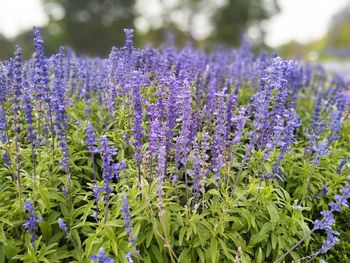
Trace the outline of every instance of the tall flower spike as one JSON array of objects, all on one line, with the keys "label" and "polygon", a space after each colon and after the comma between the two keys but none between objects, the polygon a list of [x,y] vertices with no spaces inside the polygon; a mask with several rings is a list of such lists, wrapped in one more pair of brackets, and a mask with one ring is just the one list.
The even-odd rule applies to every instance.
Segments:
[{"label": "tall flower spike", "polygon": [[22,58],[22,52],[21,48],[17,47],[16,49],[14,61],[13,68],[10,68],[14,71],[13,78],[13,87],[14,91],[13,98],[13,111],[14,115],[13,116],[14,134],[16,162],[16,175],[18,191],[20,196],[21,190],[21,181],[20,168],[21,164],[20,159],[21,159],[20,150],[20,108],[19,101],[20,103],[20,98],[22,91],[22,69],[23,65]]},{"label": "tall flower spike", "polygon": [[163,200],[164,192],[163,187],[165,180],[165,174],[166,154],[166,148],[164,138],[164,134],[163,137],[159,146],[158,151],[157,175],[157,187],[158,203],[159,213],[161,218],[163,214],[164,216],[164,205]]},{"label": "tall flower spike", "polygon": [[85,142],[87,145],[88,150],[91,152],[91,156],[93,168],[93,184],[92,188],[94,196],[95,196],[95,210],[94,217],[97,222],[98,220],[98,212],[99,208],[98,206],[98,202],[100,198],[100,194],[102,190],[100,186],[97,184],[96,179],[96,170],[95,157],[95,153],[99,151],[99,148],[94,144],[96,144],[98,140],[95,135],[95,133],[92,126],[90,122],[89,123],[88,121],[86,130],[87,138]]},{"label": "tall flower spike", "polygon": [[[141,165],[142,155],[141,157],[142,142],[143,136],[144,138],[142,123],[143,116],[142,105],[142,98],[140,92],[139,84],[137,80],[136,83],[132,84],[133,101],[134,111],[134,122],[133,129],[134,137],[135,159],[137,160],[138,172],[138,181],[139,187],[141,190]],[[142,199],[142,195],[140,195],[140,199]]]},{"label": "tall flower spike", "polygon": [[224,157],[222,153],[224,149],[225,145],[225,137],[226,133],[225,124],[225,119],[226,105],[224,101],[225,96],[223,95],[225,94],[216,94],[217,98],[217,107],[216,105],[217,110],[214,112],[215,118],[216,116],[215,127],[213,146],[213,156],[211,164],[211,168],[215,175],[216,182],[220,180],[220,170],[224,165]]},{"label": "tall flower spike", "polygon": [[132,253],[130,252],[126,253],[126,256],[125,256],[128,261],[128,263],[133,263],[132,257]]},{"label": "tall flower spike", "polygon": [[42,221],[42,217],[37,218],[37,213],[38,212],[34,211],[33,205],[30,199],[27,199],[23,208],[24,210],[28,211],[28,215],[27,220],[23,225],[24,227],[28,232],[31,236],[31,243],[34,249],[35,249],[35,243],[34,245],[35,239],[35,231],[38,223]]},{"label": "tall flower spike", "polygon": [[108,213],[108,204],[110,196],[110,195],[113,191],[113,190],[110,186],[113,180],[114,176],[114,172],[112,163],[113,161],[111,156],[117,153],[115,148],[110,146],[109,142],[107,138],[108,137],[103,136],[101,139],[101,148],[100,146],[102,161],[102,177],[104,182],[104,186],[103,188],[106,194],[105,201],[106,210],[106,214],[105,221],[107,221]]},{"label": "tall flower spike", "polygon": [[127,49],[129,53],[131,53],[134,47],[133,39],[133,35],[134,31],[133,29],[124,29],[124,31],[126,35],[126,39],[125,46]]},{"label": "tall flower spike", "polygon": [[336,173],[339,174],[342,172],[348,160],[348,157],[344,157],[338,167]]},{"label": "tall flower spike", "polygon": [[33,121],[33,108],[31,94],[32,90],[29,83],[28,69],[24,71],[23,77],[24,83],[23,82],[24,89],[24,93],[22,97],[23,103],[23,107],[25,114],[27,126],[27,136],[28,140],[34,143],[34,142],[36,138],[34,130]]},{"label": "tall flower spike", "polygon": [[136,251],[136,239],[132,234],[132,225],[130,209],[126,195],[124,193],[122,200],[122,214],[124,222],[125,229],[128,236],[128,241],[131,247]]},{"label": "tall flower spike", "polygon": [[22,49],[18,46],[16,46],[15,56],[14,61],[14,94],[13,101],[15,105],[14,104],[14,109],[15,111],[19,111],[19,104],[22,92],[22,83],[23,73],[22,75],[23,70],[22,51]]},{"label": "tall flower spike", "polygon": [[58,221],[59,228],[64,232],[65,232],[67,238],[71,237],[70,236],[70,231],[69,233],[68,228],[66,224],[62,218],[58,218],[57,223]]},{"label": "tall flower spike", "polygon": [[86,148],[92,153],[96,152],[98,151],[98,147],[95,146],[98,141],[98,140],[95,135],[95,133],[91,124],[91,122],[89,122],[87,123],[86,132],[87,138],[85,142],[88,147]]},{"label": "tall flower spike", "polygon": [[[44,114],[45,109],[43,104],[44,100],[48,105],[47,109],[49,116],[51,129],[52,143],[54,143],[53,135],[54,137],[52,118],[52,114],[50,104],[50,89],[49,85],[50,79],[49,72],[48,61],[44,53],[44,43],[40,31],[39,27],[33,27],[34,41],[34,59],[33,57],[34,74],[33,78],[34,82],[34,86],[35,100],[36,106],[38,113],[38,133],[39,145],[41,138],[41,133],[45,133],[45,127],[41,127],[41,122],[43,117],[45,117]],[[46,125],[50,125],[47,122]]]},{"label": "tall flower spike", "polygon": [[92,260],[98,263],[113,263],[114,261],[114,259],[112,258],[108,258],[105,252],[104,248],[100,248],[97,255],[93,255],[91,256],[91,260]]}]

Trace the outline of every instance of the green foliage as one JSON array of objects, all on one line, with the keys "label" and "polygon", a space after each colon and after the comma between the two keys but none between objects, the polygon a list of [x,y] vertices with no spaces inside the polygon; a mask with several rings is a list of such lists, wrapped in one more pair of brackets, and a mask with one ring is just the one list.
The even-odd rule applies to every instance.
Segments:
[{"label": "green foliage", "polygon": [[[298,110],[302,118],[303,125],[297,132],[298,143],[282,162],[284,180],[261,181],[256,171],[263,159],[263,152],[256,151],[242,173],[242,179],[233,196],[231,186],[240,167],[245,150],[243,143],[239,145],[229,170],[226,165],[220,172],[228,177],[220,183],[209,177],[205,185],[205,193],[196,199],[190,189],[190,200],[186,203],[183,184],[174,185],[167,181],[164,186],[163,209],[159,205],[156,181],[151,182],[147,162],[142,162],[142,188],[138,189],[136,164],[132,147],[126,144],[123,135],[131,131],[131,126],[125,125],[132,116],[132,110],[122,103],[112,117],[104,113],[96,103],[91,103],[92,113],[90,117],[98,135],[107,135],[112,145],[119,150],[115,162],[126,161],[126,170],[120,174],[120,181],[114,181],[112,185],[114,191],[109,202],[109,217],[105,224],[105,207],[103,194],[99,202],[98,223],[94,219],[95,205],[92,191],[93,173],[91,154],[87,151],[85,143],[85,102],[79,101],[69,109],[70,124],[68,139],[71,167],[69,175],[62,169],[58,160],[62,157],[59,149],[52,150],[50,144],[36,148],[36,165],[37,179],[34,181],[30,146],[25,138],[25,131],[21,136],[21,187],[20,192],[12,176],[16,168],[1,164],[0,173],[0,262],[89,262],[91,256],[102,246],[116,262],[127,262],[125,255],[128,251],[141,262],[234,262],[238,256],[243,263],[273,262],[307,234],[312,226],[311,221],[318,218],[321,210],[327,208],[327,204],[344,184],[349,171],[346,167],[342,174],[335,174],[341,158],[349,155],[350,135],[349,120],[343,127],[339,141],[331,144],[332,154],[322,159],[319,167],[312,167],[310,159],[305,158],[303,150],[308,142],[305,133],[310,121],[308,113],[313,106],[305,99],[300,99]],[[44,219],[39,225],[36,235],[35,249],[30,242],[30,236],[22,229],[26,216],[22,208],[27,196],[35,201],[35,208]],[[349,238],[348,211],[337,215],[338,228],[343,240],[328,256],[329,260],[348,261]],[[122,217],[122,195],[126,193],[132,213],[133,235],[137,238],[136,249],[130,246]],[[286,258],[286,262],[297,261],[321,245],[320,236],[316,235],[306,240],[302,249],[292,253]],[[276,158],[277,152],[264,162],[260,173],[272,171],[271,165]],[[71,200],[66,199],[61,189],[68,186],[68,176],[72,178]],[[57,218],[64,218],[70,232],[69,237],[58,227]],[[97,180],[101,185],[101,157],[96,153]],[[329,194],[320,198],[314,198],[326,183],[329,187]],[[243,105],[251,95],[246,88],[240,95]],[[154,90],[150,86],[143,91],[145,96],[153,96]],[[14,157],[14,143],[5,148]],[[191,174],[194,165],[190,161],[186,173]],[[175,168],[169,163],[169,172]],[[147,151],[147,143],[142,150]]]}]

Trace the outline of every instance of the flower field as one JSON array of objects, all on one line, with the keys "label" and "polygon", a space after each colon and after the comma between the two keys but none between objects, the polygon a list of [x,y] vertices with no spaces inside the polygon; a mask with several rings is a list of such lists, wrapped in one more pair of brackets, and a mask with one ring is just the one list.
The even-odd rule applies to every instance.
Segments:
[{"label": "flower field", "polygon": [[13,58],[0,63],[0,262],[208,262],[212,263],[227,262],[350,262],[350,235],[345,226],[349,222],[348,201],[350,194],[350,175],[347,161],[350,154],[350,101],[346,94],[349,85],[340,76],[329,74],[319,65],[283,59],[272,53],[262,52],[255,55],[245,39],[238,49],[219,48],[207,53],[188,45],[178,50],[170,40],[160,48],[146,47],[140,50],[134,47],[132,29],[125,29],[126,41],[123,47],[113,48],[107,58],[90,58],[63,47],[54,55],[47,57],[39,28],[34,27],[34,55],[28,60],[23,60],[21,48],[17,46]]}]

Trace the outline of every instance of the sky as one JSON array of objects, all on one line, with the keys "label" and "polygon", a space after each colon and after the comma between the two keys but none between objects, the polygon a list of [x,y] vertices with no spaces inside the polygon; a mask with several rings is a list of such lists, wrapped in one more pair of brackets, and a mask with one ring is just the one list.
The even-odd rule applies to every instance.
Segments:
[{"label": "sky", "polygon": [[[265,28],[267,32],[267,37],[266,41],[269,46],[276,47],[292,40],[304,43],[317,39],[323,36],[326,32],[333,15],[340,11],[346,4],[350,4],[350,0],[278,0],[281,7],[281,12],[266,23]],[[0,0],[0,33],[8,38],[13,38],[21,32],[30,29],[33,25],[42,26],[46,24],[48,20],[40,0]]]},{"label": "sky", "polygon": [[33,25],[42,26],[48,23],[48,19],[43,8],[40,0],[0,0],[0,34],[1,34],[8,38],[11,38],[16,36],[23,31],[27,30],[33,27]]},{"label": "sky", "polygon": [[328,26],[333,16],[341,10],[348,4],[350,4],[350,0],[279,0],[280,5],[282,12],[275,16],[267,23],[266,28],[268,34],[266,40],[267,44],[273,47],[276,47],[284,43],[294,40],[302,43],[306,43],[322,37],[327,32]]}]

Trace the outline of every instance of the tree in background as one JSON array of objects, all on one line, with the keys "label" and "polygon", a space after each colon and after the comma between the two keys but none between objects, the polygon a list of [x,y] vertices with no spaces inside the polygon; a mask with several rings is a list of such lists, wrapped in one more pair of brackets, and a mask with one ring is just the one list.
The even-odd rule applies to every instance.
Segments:
[{"label": "tree in background", "polygon": [[246,32],[249,30],[255,33],[255,38],[259,40],[260,44],[264,43],[265,36],[262,22],[267,20],[273,15],[280,11],[277,0],[181,0],[174,1],[160,0],[153,0],[161,6],[160,11],[157,17],[144,12],[148,0],[138,0],[136,4],[136,26],[140,20],[145,26],[144,34],[149,41],[154,42],[156,35],[158,39],[163,36],[162,42],[166,33],[167,29],[171,29],[179,43],[192,39],[205,44],[209,43],[218,42],[223,43],[230,46],[239,44],[242,33]]},{"label": "tree in background", "polygon": [[349,48],[350,44],[350,37],[349,39],[350,33],[350,5],[346,6],[346,7],[333,17],[332,21],[329,28],[327,36],[329,46],[333,48]]},{"label": "tree in background", "polygon": [[[113,45],[120,45],[124,42],[123,29],[133,27],[134,16],[133,7],[136,1],[132,0],[119,0],[115,1],[109,0],[43,0],[50,17],[49,29],[53,27],[56,32],[56,37],[59,36],[63,40],[62,42],[72,47],[75,51],[92,55],[107,55]],[[59,19],[55,19],[55,12],[60,9],[63,16]],[[55,37],[54,33],[51,37]]]},{"label": "tree in background", "polygon": [[231,0],[216,13],[214,20],[215,30],[214,39],[229,45],[235,45],[239,44],[239,36],[244,32],[250,29],[254,30],[255,39],[261,42],[259,44],[264,44],[265,33],[263,25],[263,22],[269,19],[273,15],[279,12],[280,10],[276,0]]},{"label": "tree in background", "polygon": [[[136,28],[136,43],[140,45],[151,43],[158,45],[164,42],[169,31],[174,34],[177,44],[182,45],[190,40],[201,45],[206,45],[219,42],[229,45],[237,45],[243,32],[251,31],[259,34],[255,37],[263,44],[264,36],[262,22],[266,20],[279,11],[277,0],[42,0],[49,17],[49,24],[42,29],[46,45],[46,52],[51,53],[56,52],[58,47],[63,44],[70,46],[79,53],[91,55],[105,55],[109,53],[112,46],[120,46],[124,41],[123,28]],[[25,54],[29,55],[32,45],[32,39],[31,32],[25,32],[12,42],[22,45]],[[0,39],[0,47],[6,42]],[[1,59],[6,54],[0,54]],[[6,53],[10,55],[13,51]]]}]

